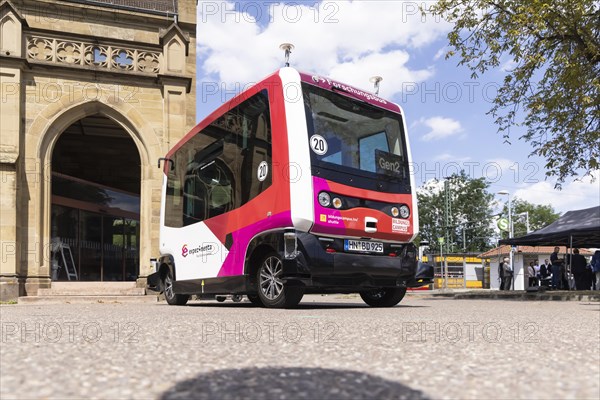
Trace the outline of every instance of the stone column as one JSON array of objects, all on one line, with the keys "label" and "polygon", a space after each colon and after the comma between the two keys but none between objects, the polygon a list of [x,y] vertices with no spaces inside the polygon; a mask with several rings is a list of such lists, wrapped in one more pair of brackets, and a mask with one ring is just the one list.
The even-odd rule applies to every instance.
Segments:
[{"label": "stone column", "polygon": [[18,68],[3,67],[0,70],[0,85],[1,91],[0,118],[2,122],[0,134],[0,301],[15,301],[19,294],[18,277],[21,247],[17,239],[17,228],[18,224],[17,213],[18,206],[17,197],[18,188],[17,163],[19,157],[21,122],[21,88],[20,81],[21,73]]},{"label": "stone column", "polygon": [[22,128],[21,123],[21,105],[23,101],[21,84],[22,52],[22,26],[26,23],[18,11],[8,2],[1,2],[0,7],[0,71],[0,119],[1,123],[0,132],[0,301],[15,301],[19,294],[18,280],[21,248],[17,239],[18,213],[18,163],[21,145],[20,141]]}]

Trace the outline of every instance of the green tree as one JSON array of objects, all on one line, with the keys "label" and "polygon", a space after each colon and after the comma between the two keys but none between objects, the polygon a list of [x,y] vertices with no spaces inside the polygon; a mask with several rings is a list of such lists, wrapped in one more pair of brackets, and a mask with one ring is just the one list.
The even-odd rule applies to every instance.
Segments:
[{"label": "green tree", "polygon": [[[444,248],[445,252],[449,248],[451,252],[462,252],[464,247],[468,252],[482,251],[490,248],[489,239],[493,232],[491,225],[493,212],[491,206],[494,196],[486,191],[490,183],[484,178],[472,179],[462,170],[460,174],[455,174],[448,178],[448,192],[450,200],[451,211],[446,224],[445,211],[445,203],[446,187],[443,182],[436,180],[429,181],[417,191],[419,211],[420,229],[420,240],[428,240],[431,250],[439,251],[438,238],[446,236],[446,226],[449,234],[449,246]],[[466,240],[463,243],[463,235]]]},{"label": "green tree", "polygon": [[[527,232],[526,219],[525,213],[528,213],[530,233],[531,232],[538,230],[554,222],[560,217],[560,213],[556,212],[551,205],[536,205],[515,197],[511,203],[514,237],[524,236]],[[502,215],[506,217],[508,216],[508,209],[507,204],[505,204],[502,211]],[[502,238],[508,238],[508,232],[502,232]]]},{"label": "green tree", "polygon": [[557,176],[557,187],[567,179],[583,171],[587,176],[600,167],[600,2],[593,0],[539,0],[531,1],[509,0],[440,0],[427,11],[455,25],[447,37],[452,48],[445,57],[456,55],[460,58],[459,65],[466,65],[472,72],[472,77],[476,78],[490,69],[499,67],[500,63],[511,59],[514,66],[507,72],[490,111],[505,138],[509,140],[511,126],[525,126],[526,132],[522,137],[533,146],[532,154],[545,158],[546,176]]}]

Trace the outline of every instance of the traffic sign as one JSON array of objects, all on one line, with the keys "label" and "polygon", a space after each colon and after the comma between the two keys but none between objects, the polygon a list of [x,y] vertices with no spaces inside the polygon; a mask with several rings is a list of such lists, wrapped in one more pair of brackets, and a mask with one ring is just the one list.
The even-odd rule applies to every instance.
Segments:
[{"label": "traffic sign", "polygon": [[504,218],[502,218],[498,220],[497,225],[500,230],[507,232],[509,231],[509,223],[508,219]]}]

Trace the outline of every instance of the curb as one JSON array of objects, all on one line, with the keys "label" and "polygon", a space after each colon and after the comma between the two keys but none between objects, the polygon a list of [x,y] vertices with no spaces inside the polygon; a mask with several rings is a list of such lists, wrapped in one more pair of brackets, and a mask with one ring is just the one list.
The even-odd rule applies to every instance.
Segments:
[{"label": "curb", "polygon": [[130,304],[157,303],[157,297],[150,295],[137,296],[129,295],[106,295],[102,296],[96,295],[55,295],[53,296],[23,296],[18,298],[17,304],[21,305],[34,304],[38,305],[53,304],[114,304],[125,303]]},{"label": "curb", "polygon": [[600,293],[580,292],[543,292],[531,293],[523,291],[511,292],[510,293],[495,291],[488,292],[436,293],[430,293],[434,297],[442,297],[463,300],[469,299],[480,300],[505,300],[528,301],[572,301],[595,302],[600,302]]}]

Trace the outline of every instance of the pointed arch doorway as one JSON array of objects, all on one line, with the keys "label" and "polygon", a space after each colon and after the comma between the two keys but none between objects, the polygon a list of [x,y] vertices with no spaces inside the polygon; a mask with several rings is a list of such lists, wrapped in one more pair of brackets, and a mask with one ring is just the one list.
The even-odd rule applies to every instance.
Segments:
[{"label": "pointed arch doorway", "polygon": [[134,281],[138,278],[140,261],[140,207],[141,163],[139,151],[133,139],[123,127],[111,119],[101,114],[94,114],[79,119],[66,128],[59,137],[52,152],[51,193],[51,241],[71,250],[65,255],[69,264],[71,254],[77,277],[67,274],[61,251],[54,250],[51,255],[53,265],[52,280],[59,281],[71,280],[92,281]]}]

